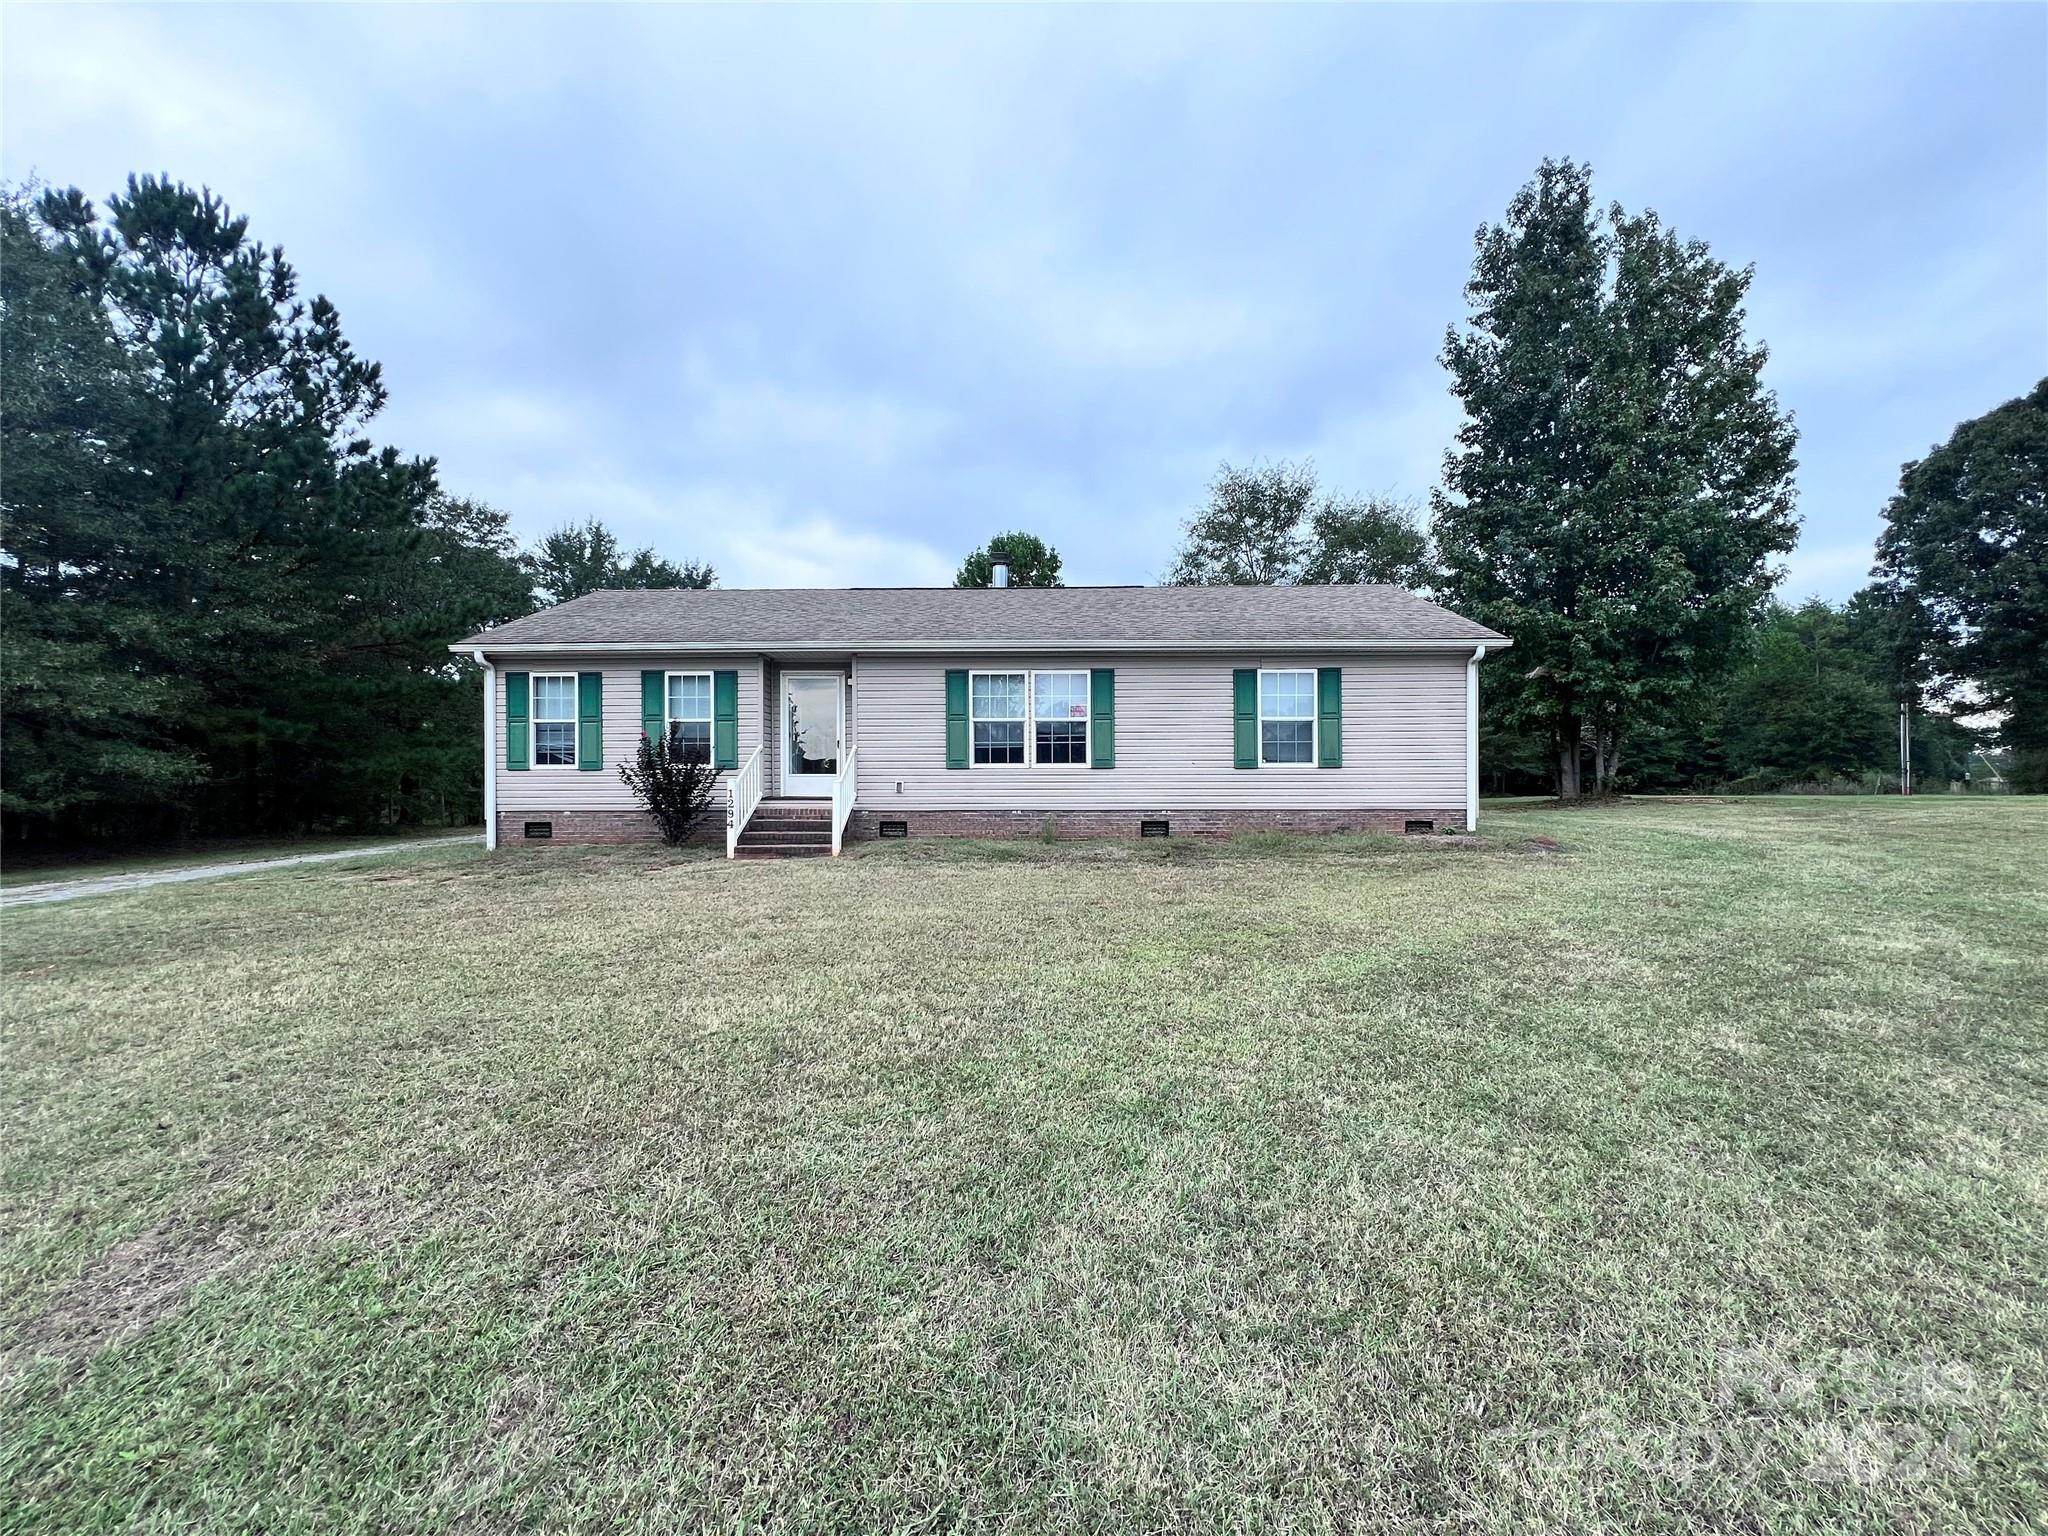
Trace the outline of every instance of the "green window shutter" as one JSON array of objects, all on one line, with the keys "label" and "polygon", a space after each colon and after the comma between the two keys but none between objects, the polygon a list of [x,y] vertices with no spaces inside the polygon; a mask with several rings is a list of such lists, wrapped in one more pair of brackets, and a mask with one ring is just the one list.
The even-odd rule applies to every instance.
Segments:
[{"label": "green window shutter", "polygon": [[1258,670],[1240,668],[1233,671],[1234,767],[1238,769],[1256,769],[1259,765],[1260,753],[1258,707]]},{"label": "green window shutter", "polygon": [[504,675],[506,728],[504,748],[506,769],[516,771],[529,769],[529,749],[530,741],[529,718],[530,674],[523,672],[508,672]]},{"label": "green window shutter", "polygon": [[1115,767],[1115,670],[1107,668],[1091,669],[1090,681],[1091,769],[1111,769]]},{"label": "green window shutter", "polygon": [[1318,746],[1318,766],[1322,768],[1340,768],[1343,762],[1342,749],[1342,673],[1340,667],[1324,667],[1317,670]]},{"label": "green window shutter", "polygon": [[968,674],[965,669],[948,669],[945,674],[946,765],[948,769],[966,769],[969,765]]},{"label": "green window shutter", "polygon": [[578,677],[578,768],[583,771],[599,771],[602,767],[602,708],[603,674],[599,672],[580,672]]},{"label": "green window shutter", "polygon": [[658,670],[643,670],[641,674],[642,702],[642,733],[651,744],[660,742],[666,728],[666,673]]},{"label": "green window shutter", "polygon": [[737,670],[720,670],[713,673],[713,734],[714,768],[719,769],[738,769],[737,741]]}]

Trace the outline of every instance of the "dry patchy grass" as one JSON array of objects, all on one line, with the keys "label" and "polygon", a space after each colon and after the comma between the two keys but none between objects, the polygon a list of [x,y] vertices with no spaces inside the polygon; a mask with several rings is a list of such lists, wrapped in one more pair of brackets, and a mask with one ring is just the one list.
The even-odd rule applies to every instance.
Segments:
[{"label": "dry patchy grass", "polygon": [[838,861],[759,866],[646,850],[442,851],[9,914],[4,1056],[9,1137],[0,1157],[0,1524],[11,1529],[1275,1530],[1621,1528],[2004,1529],[2041,1520],[2047,1305],[2047,804],[1693,803],[1501,814],[1482,839],[1262,839],[1252,845],[889,845]]}]

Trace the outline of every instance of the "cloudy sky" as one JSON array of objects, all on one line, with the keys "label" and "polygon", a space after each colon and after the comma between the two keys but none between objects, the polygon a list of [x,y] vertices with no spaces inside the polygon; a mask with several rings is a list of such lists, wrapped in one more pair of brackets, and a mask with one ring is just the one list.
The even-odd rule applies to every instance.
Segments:
[{"label": "cloudy sky", "polygon": [[503,507],[523,535],[592,515],[672,556],[712,559],[726,585],[939,582],[990,532],[1023,526],[1054,541],[1074,582],[1156,579],[1218,460],[1311,455],[1335,488],[1425,495],[1459,417],[1435,355],[1460,306],[1473,238],[1547,153],[1590,160],[1600,197],[1651,208],[1731,262],[1755,264],[1751,326],[1773,349],[1767,378],[1799,420],[1803,533],[1788,585],[1838,598],[1858,585],[1898,466],[2048,372],[2048,6],[1066,9],[18,8],[0,15],[0,173],[108,194],[132,171],[160,171],[219,191],[336,303],[358,350],[383,362],[393,398],[378,434],[440,461],[447,486]]}]

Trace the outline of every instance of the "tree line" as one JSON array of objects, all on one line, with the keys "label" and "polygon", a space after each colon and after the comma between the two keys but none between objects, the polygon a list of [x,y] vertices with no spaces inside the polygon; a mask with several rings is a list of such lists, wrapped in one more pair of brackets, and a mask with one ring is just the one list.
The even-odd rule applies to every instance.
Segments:
[{"label": "tree line", "polygon": [[1180,583],[1388,582],[1426,592],[1516,641],[1485,673],[1482,758],[1490,787],[1580,796],[1633,788],[1879,787],[1897,771],[1900,708],[1910,712],[1914,777],[1935,783],[1969,776],[1978,737],[1961,720],[1991,715],[2013,787],[2048,790],[2048,382],[1958,428],[1947,443],[1905,468],[1876,549],[1871,583],[1843,605],[1781,603],[1775,561],[1795,544],[1795,424],[1761,380],[1767,349],[1746,336],[1743,303],[1753,275],[1666,228],[1655,214],[1596,207],[1587,167],[1547,160],[1498,222],[1478,231],[1465,322],[1449,329],[1441,356],[1466,415],[1429,505],[1325,491],[1308,463],[1222,465],[1165,578]]},{"label": "tree line", "polygon": [[[2048,380],[1965,425],[1901,476],[1866,588],[1844,605],[1779,603],[1774,562],[1795,542],[1795,424],[1761,381],[1767,350],[1745,334],[1750,277],[1645,213],[1596,206],[1585,166],[1548,160],[1476,242],[1465,320],[1448,331],[1441,356],[1465,416],[1429,504],[1326,490],[1309,463],[1222,465],[1163,578],[1177,583],[1390,582],[1425,592],[1517,641],[1486,673],[1483,755],[1490,788],[1581,794],[1628,788],[1875,786],[1894,765],[1898,708],[1912,709],[1919,776],[1960,777],[1980,744],[1958,718],[1990,715],[2017,786],[2048,786]],[[350,346],[335,308],[212,194],[142,176],[98,208],[74,189],[0,191],[0,597],[5,625],[0,830],[7,840],[157,839],[463,822],[480,814],[482,779],[474,667],[444,649],[450,638],[604,586],[710,586],[711,567],[626,547],[598,522],[563,528],[521,549],[502,512],[443,487],[436,461],[375,445],[370,428],[387,399],[381,369]],[[956,584],[986,586],[1000,557],[1018,586],[1059,584],[1059,551],[1017,530],[968,554]]]},{"label": "tree line", "polygon": [[443,487],[435,461],[376,446],[368,430],[388,398],[380,367],[356,354],[325,297],[304,298],[296,269],[214,196],[161,178],[137,177],[99,208],[75,190],[9,189],[0,203],[0,619],[4,619],[4,773],[0,773],[0,829],[8,839],[72,842],[349,829],[474,821],[482,799],[475,667],[446,653],[449,639],[602,585],[709,585],[712,570],[625,549],[599,524],[563,528],[524,551],[509,536],[505,514]]}]

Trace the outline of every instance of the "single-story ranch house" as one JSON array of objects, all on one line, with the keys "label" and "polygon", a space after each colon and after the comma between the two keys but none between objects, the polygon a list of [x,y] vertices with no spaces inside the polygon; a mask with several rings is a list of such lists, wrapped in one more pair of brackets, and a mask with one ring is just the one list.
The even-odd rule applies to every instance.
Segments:
[{"label": "single-story ranch house", "polygon": [[622,841],[656,835],[618,775],[643,736],[666,733],[709,753],[722,775],[728,854],[837,851],[843,837],[950,835],[1187,835],[1247,829],[1432,830],[1476,825],[1478,662],[1508,639],[1397,587],[1349,586],[621,590],[599,591],[469,637],[451,648],[483,664],[488,840]]}]

